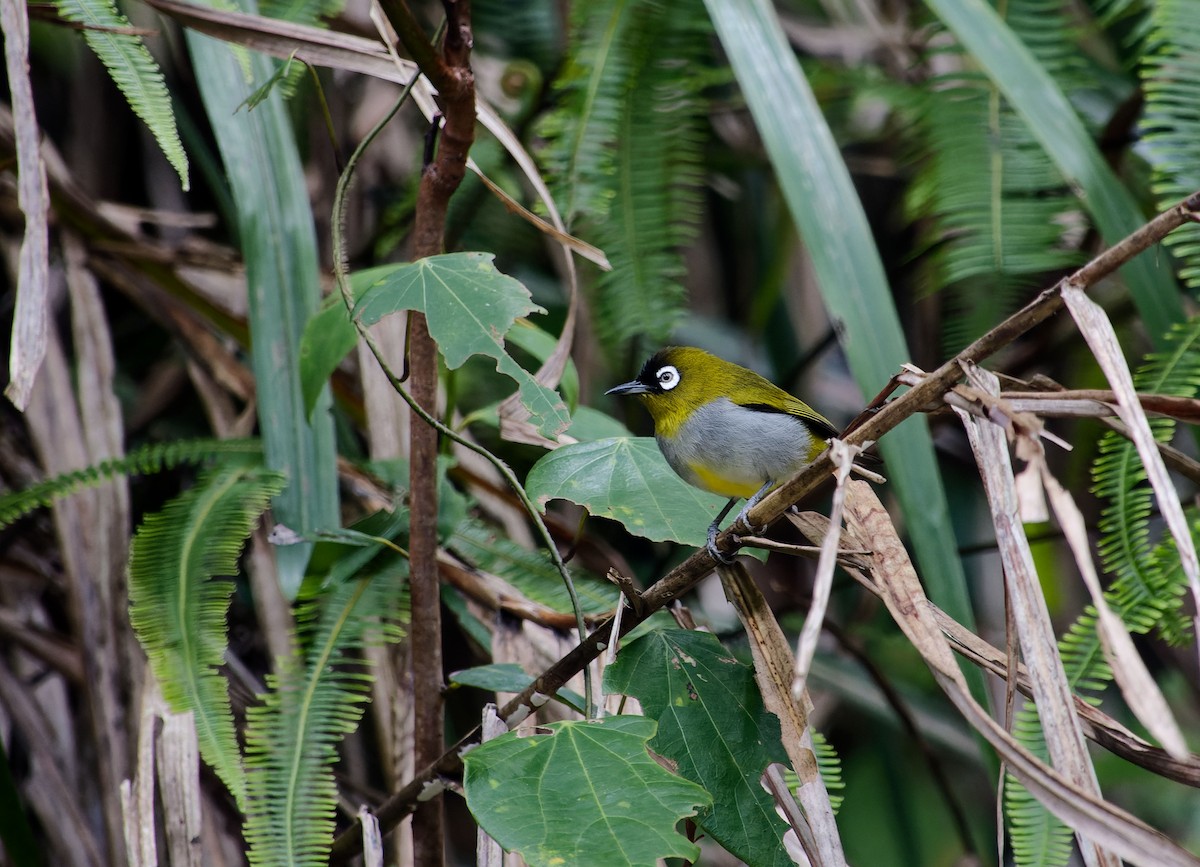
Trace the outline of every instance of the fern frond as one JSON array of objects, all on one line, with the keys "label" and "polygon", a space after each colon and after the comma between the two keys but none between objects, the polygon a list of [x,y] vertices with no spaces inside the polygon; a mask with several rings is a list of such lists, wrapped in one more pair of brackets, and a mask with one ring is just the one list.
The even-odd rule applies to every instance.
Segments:
[{"label": "fern frond", "polygon": [[[1073,849],[1073,836],[1071,830],[1052,815],[1012,776],[1008,775],[1005,780],[1004,795],[1004,807],[1014,862],[1027,867],[1062,867],[1069,862]],[[1014,723],[1014,735],[1043,762],[1049,761],[1036,710],[1029,702],[1017,713]]]},{"label": "fern frond", "polygon": [[[812,729],[813,749],[823,783],[827,791],[833,813],[837,814],[844,800],[842,794],[833,794],[845,790],[845,782],[843,778],[841,760],[835,749],[820,731]],[[794,769],[787,767],[784,771],[784,779],[789,790],[793,792],[800,786],[799,778]]]},{"label": "fern frond", "polygon": [[[947,312],[944,340],[952,353],[1008,314],[1031,289],[1041,284],[1041,275],[1074,265],[1081,257],[1070,241],[1070,228],[1078,208],[1075,198],[1020,117],[985,76],[972,71],[958,48],[939,49],[938,64],[955,63],[963,70],[931,79],[914,122],[918,137],[918,170],[908,197],[909,217],[920,222],[919,242],[925,251],[918,276],[924,292],[945,291]],[[1006,18],[1046,69],[1068,84],[1081,78],[1074,39],[1061,4],[1051,0],[1016,0],[1007,4]]]},{"label": "fern frond", "polygon": [[277,673],[268,678],[269,690],[262,704],[248,710],[246,732],[247,817],[245,831],[251,865],[325,865],[333,838],[337,791],[332,772],[338,741],[356,728],[369,694],[373,674],[360,662],[348,664],[351,656],[366,645],[397,637],[396,620],[383,612],[396,612],[396,583],[379,574],[336,584],[318,600],[302,604],[297,617],[307,649],[303,654],[279,660]]},{"label": "fern frond", "polygon": [[515,59],[522,58],[533,62],[544,76],[549,76],[559,64],[563,51],[563,28],[557,3],[553,0],[527,0],[521,3],[513,3],[508,0],[475,0],[472,4],[472,17],[478,45],[482,45],[488,54]]},{"label": "fern frond", "polygon": [[598,219],[606,216],[614,194],[611,180],[617,167],[614,146],[633,59],[629,47],[634,40],[626,34],[634,27],[631,8],[637,0],[611,0],[607,2],[578,4],[572,6],[571,37],[567,58],[554,87],[559,107],[539,120],[538,133],[548,144],[540,153],[564,220],[572,228],[577,218],[586,214]]},{"label": "fern frond", "polygon": [[843,791],[846,785],[842,773],[842,765],[840,757],[834,747],[825,737],[822,733],[814,729],[812,734],[814,753],[822,780],[829,795],[830,804],[835,815],[839,811],[844,799],[843,795],[834,793]]},{"label": "fern frond", "polygon": [[[1150,541],[1149,522],[1153,505],[1153,494],[1147,484],[1145,470],[1132,443],[1114,433],[1107,433],[1101,441],[1099,455],[1093,467],[1094,494],[1106,503],[1101,513],[1099,549],[1102,566],[1114,577],[1109,593],[1114,608],[1133,630],[1146,632],[1160,621],[1164,612],[1177,603],[1177,597],[1169,588],[1173,583],[1169,574],[1178,560],[1169,550]],[[1195,396],[1200,389],[1200,316],[1171,329],[1164,351],[1150,356],[1135,376],[1135,386],[1141,390],[1186,397]],[[1170,440],[1176,424],[1169,419],[1151,419],[1151,427],[1158,442]]]},{"label": "fern frond", "polygon": [[205,472],[195,486],[143,520],[132,542],[129,571],[130,619],[167,701],[175,712],[192,711],[201,754],[241,806],[245,801],[245,781],[226,682],[216,669],[224,663],[227,629],[226,618],[233,582],[212,579],[237,574],[237,561],[245,540],[274,495],[284,487],[284,476],[261,467],[229,463]]},{"label": "fern frond", "polygon": [[[1161,207],[1168,207],[1200,188],[1200,114],[1197,110],[1197,83],[1200,79],[1200,7],[1192,0],[1161,0],[1153,4],[1149,19],[1151,26],[1140,70],[1146,102],[1142,127],[1144,152],[1152,167],[1151,187]],[[1200,225],[1189,223],[1172,233],[1163,241],[1179,262],[1181,279],[1192,290],[1200,289]]]},{"label": "fern frond", "polygon": [[7,526],[36,509],[51,505],[54,501],[85,488],[97,486],[116,476],[150,475],[185,464],[194,464],[217,458],[259,460],[262,455],[261,444],[255,440],[221,440],[201,439],[147,444],[119,458],[108,459],[90,467],[68,472],[43,481],[29,487],[0,496],[0,528]]},{"label": "fern frond", "polygon": [[629,338],[639,337],[656,344],[665,340],[682,314],[685,300],[681,248],[695,235],[705,113],[701,92],[712,82],[711,42],[706,15],[697,0],[689,0],[667,12],[657,0],[605,0],[576,6],[568,64],[557,85],[560,107],[544,119],[540,131],[548,141],[545,159],[568,222],[586,221],[585,232],[606,250],[614,270],[601,276],[593,300],[597,330],[604,345],[626,348]]},{"label": "fern frond", "polygon": [[84,25],[84,39],[103,64],[135,113],[148,127],[168,160],[179,176],[183,191],[189,190],[189,171],[187,157],[179,138],[170,97],[161,71],[139,36],[128,33],[113,32],[114,28],[130,28],[130,22],[116,7],[112,0],[55,0],[58,13],[64,19]]},{"label": "fern frond", "polygon": [[322,18],[339,15],[345,5],[344,0],[258,0],[258,13],[267,17],[316,26],[320,24]]}]

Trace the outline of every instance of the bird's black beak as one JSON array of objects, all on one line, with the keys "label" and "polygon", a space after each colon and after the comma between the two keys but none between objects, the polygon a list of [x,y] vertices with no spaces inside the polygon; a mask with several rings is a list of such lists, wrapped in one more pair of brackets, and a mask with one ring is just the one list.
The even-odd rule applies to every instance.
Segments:
[{"label": "bird's black beak", "polygon": [[614,387],[605,392],[606,395],[630,395],[645,394],[650,392],[650,388],[638,380],[634,380]]}]

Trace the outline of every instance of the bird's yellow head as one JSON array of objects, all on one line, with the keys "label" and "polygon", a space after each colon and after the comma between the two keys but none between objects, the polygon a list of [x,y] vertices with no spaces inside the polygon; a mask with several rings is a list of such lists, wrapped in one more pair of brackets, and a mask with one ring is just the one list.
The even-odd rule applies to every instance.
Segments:
[{"label": "bird's yellow head", "polygon": [[650,413],[654,421],[656,434],[669,437],[687,420],[688,416],[698,408],[728,392],[736,366],[700,349],[692,347],[668,347],[657,352],[646,361],[637,378],[608,390],[607,394],[637,396]]}]

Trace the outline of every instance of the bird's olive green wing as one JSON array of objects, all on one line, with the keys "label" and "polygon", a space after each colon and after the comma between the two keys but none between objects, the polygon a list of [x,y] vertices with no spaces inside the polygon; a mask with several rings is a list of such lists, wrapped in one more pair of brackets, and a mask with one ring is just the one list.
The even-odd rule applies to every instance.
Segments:
[{"label": "bird's olive green wing", "polygon": [[838,431],[825,418],[802,402],[791,398],[788,403],[781,407],[764,403],[739,403],[742,407],[755,411],[780,413],[793,416],[802,422],[809,431],[817,438],[823,441],[838,435]]}]

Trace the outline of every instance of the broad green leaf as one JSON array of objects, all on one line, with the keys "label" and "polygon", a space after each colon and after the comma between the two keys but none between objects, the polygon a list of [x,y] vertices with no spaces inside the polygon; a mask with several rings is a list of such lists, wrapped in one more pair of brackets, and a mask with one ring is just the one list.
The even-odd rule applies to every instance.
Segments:
[{"label": "broad green leaf", "polygon": [[225,662],[227,639],[226,613],[235,584],[224,577],[237,574],[237,561],[245,541],[267,506],[269,498],[283,487],[283,477],[259,467],[228,463],[205,473],[196,485],[144,520],[132,542],[129,567],[130,619],[167,701],[175,712],[193,712],[200,752],[240,805],[245,803],[245,779],[226,679],[217,671]]},{"label": "broad green leaf", "polygon": [[467,804],[482,827],[508,851],[519,852],[532,867],[559,867],[584,864],[595,867],[652,867],[659,858],[676,857],[695,862],[701,850],[676,831],[676,824],[712,802],[708,793],[696,784],[671,774],[647,755],[646,742],[655,734],[656,722],[643,717],[615,716],[600,721],[554,723],[545,727],[551,734],[519,737],[512,731],[474,749],[464,756]]},{"label": "broad green leaf", "polygon": [[[220,152],[236,208],[239,245],[246,263],[252,360],[263,445],[268,466],[286,473],[289,484],[272,503],[274,519],[301,535],[340,523],[335,446],[328,390],[322,393],[312,417],[305,410],[299,371],[300,340],[308,319],[320,306],[319,266],[315,228],[291,120],[278,93],[273,93],[252,112],[236,111],[253,90],[241,61],[248,63],[252,77],[262,80],[271,76],[276,64],[260,54],[237,52],[228,45],[188,30],[186,36],[199,89]],[[289,599],[297,595],[313,545],[306,542],[276,549],[281,583]]]},{"label": "broad green leaf", "polygon": [[[553,352],[558,342],[558,338],[526,319],[515,320],[512,328],[505,335],[505,340],[527,352],[540,364],[544,363]],[[568,357],[559,386],[569,408],[573,411],[577,405],[579,393],[579,375],[573,360]]]},{"label": "broad green leaf", "polygon": [[[1055,79],[1045,69],[986,0],[926,0],[931,9],[959,39],[1023,119],[1066,180],[1079,191],[1080,203],[1087,209],[1107,243],[1114,244],[1146,222],[1130,192],[1119,181]],[[1169,264],[1149,250],[1130,261],[1120,269],[1151,338],[1159,348],[1172,325],[1183,320],[1183,304]]]},{"label": "broad green leaf", "polygon": [[658,719],[658,732],[650,744],[651,750],[674,761],[680,774],[714,794],[713,807],[698,814],[697,823],[731,853],[752,866],[793,864],[784,847],[783,836],[788,827],[776,812],[772,798],[759,782],[769,763],[787,764],[778,718],[765,710],[751,668],[737,661],[712,634],[677,629],[653,632],[622,648],[615,663],[604,670],[607,690],[637,696],[648,716]]},{"label": "broad green leaf", "polygon": [[[506,344],[511,344],[525,350],[541,365],[550,357],[558,342],[558,338],[535,325],[527,319],[518,319],[505,337]],[[568,358],[559,385],[571,413],[577,412],[579,384],[578,372],[573,361]],[[499,426],[499,409],[506,396],[487,405],[473,411],[461,422],[462,426],[474,423],[484,423],[494,428]]]},{"label": "broad green leaf", "polygon": [[[868,221],[837,144],[768,0],[706,0],[706,5],[764,143],[790,211],[814,263],[820,288],[854,377],[864,393],[874,395],[911,357]],[[926,420],[911,418],[880,441],[890,480],[899,498],[921,572],[933,600],[962,624],[974,623],[964,572],[956,550],[955,536]],[[972,668],[966,673],[978,695],[983,696],[983,679]]]},{"label": "broad green leaf", "polygon": [[495,359],[497,370],[517,381],[521,401],[544,436],[555,438],[569,425],[569,417],[563,401],[555,391],[541,385],[505,351],[504,340],[517,318],[542,309],[533,303],[525,286],[495,269],[490,253],[456,253],[434,256],[390,268],[367,287],[356,305],[355,314],[364,324],[373,324],[384,316],[403,310],[418,310],[426,315],[430,333],[451,370],[460,367],[471,355],[485,355]]},{"label": "broad green leaf", "polygon": [[[525,673],[518,663],[498,663],[470,668],[450,674],[448,679],[451,684],[474,687],[494,692],[519,693],[529,686],[535,678]],[[583,714],[584,698],[573,691],[563,688],[552,697]]]},{"label": "broad green leaf", "polygon": [[686,484],[667,464],[653,437],[616,437],[563,446],[544,455],[528,473],[526,491],[542,507],[551,499],[564,499],[582,506],[592,514],[618,521],[634,534],[658,541],[673,541],[694,546],[704,545],[707,535],[707,527],[728,500]]}]

